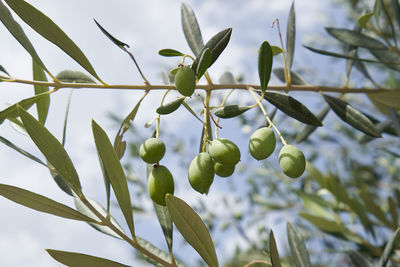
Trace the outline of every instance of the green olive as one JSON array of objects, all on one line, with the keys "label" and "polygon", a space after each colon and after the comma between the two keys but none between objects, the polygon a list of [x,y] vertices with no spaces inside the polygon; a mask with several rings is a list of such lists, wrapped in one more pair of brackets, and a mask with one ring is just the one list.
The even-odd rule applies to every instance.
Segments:
[{"label": "green olive", "polygon": [[231,141],[227,139],[223,138],[218,138],[209,143],[208,150],[208,151],[210,155],[214,160],[215,161],[228,166],[233,166],[237,164],[240,160],[240,151],[238,147]]},{"label": "green olive", "polygon": [[139,153],[141,158],[147,163],[151,164],[158,163],[163,157],[165,153],[165,146],[163,142],[157,138],[149,138],[140,146]]},{"label": "green olive", "polygon": [[275,137],[274,132],[271,128],[267,127],[263,127],[259,129],[258,129],[251,135],[249,143],[249,150],[251,155],[257,160],[262,160],[267,158],[272,154],[274,150],[276,145],[276,141]]},{"label": "green olive", "polygon": [[177,89],[182,95],[187,96],[191,96],[193,93],[195,89],[196,85],[196,76],[194,72],[191,68],[190,66],[183,66],[179,68],[179,69],[176,73],[174,79],[175,84]]},{"label": "green olive", "polygon": [[189,181],[193,189],[197,191],[202,194],[207,193],[213,181],[215,173],[214,168],[214,164],[212,159],[210,155],[206,152],[201,152],[193,159],[189,167],[188,174]]},{"label": "green olive", "polygon": [[174,194],[174,182],[173,177],[169,170],[165,166],[161,165],[154,165],[154,166],[148,178],[148,191],[151,198],[154,202],[160,205],[164,206],[166,205],[165,198],[166,194]]},{"label": "green olive", "polygon": [[296,178],[300,176],[304,173],[306,162],[304,155],[298,148],[292,145],[286,145],[280,150],[279,157],[279,163],[282,170],[286,175],[292,178]]},{"label": "green olive", "polygon": [[215,162],[214,166],[215,172],[218,176],[223,177],[227,177],[231,176],[234,172],[235,168],[235,165],[232,166],[228,165],[224,165],[218,162]]}]

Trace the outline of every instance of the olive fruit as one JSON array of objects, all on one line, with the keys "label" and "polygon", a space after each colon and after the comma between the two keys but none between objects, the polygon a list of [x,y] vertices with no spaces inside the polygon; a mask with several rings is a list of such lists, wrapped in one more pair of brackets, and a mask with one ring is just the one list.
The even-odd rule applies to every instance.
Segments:
[{"label": "olive fruit", "polygon": [[154,165],[154,166],[148,178],[148,191],[151,198],[154,202],[162,206],[166,206],[165,198],[166,194],[174,194],[174,182],[173,177],[168,168],[162,165]]},{"label": "olive fruit", "polygon": [[262,160],[267,158],[271,155],[274,150],[276,145],[276,141],[275,137],[274,132],[271,128],[267,127],[263,127],[258,129],[251,135],[249,143],[249,150],[251,155],[257,160]]},{"label": "olive fruit", "polygon": [[149,138],[140,146],[139,153],[141,158],[147,163],[151,164],[158,163],[163,157],[165,153],[165,146],[163,142],[157,138]]},{"label": "olive fruit", "polygon": [[238,147],[231,141],[227,139],[223,138],[217,138],[210,142],[209,146],[208,147],[208,151],[210,155],[214,160],[215,161],[228,166],[233,166],[237,164],[240,160],[240,151]]},{"label": "olive fruit", "polygon": [[286,175],[292,178],[296,178],[302,175],[305,169],[306,163],[304,155],[298,148],[292,145],[284,145],[280,151],[279,156],[279,163],[282,170]]},{"label": "olive fruit", "polygon": [[196,85],[196,77],[195,73],[191,68],[190,66],[183,66],[179,68],[179,69],[176,73],[174,78],[174,82],[179,93],[185,96],[191,96],[193,93],[195,89]]},{"label": "olive fruit", "polygon": [[228,165],[224,165],[218,162],[215,162],[214,166],[215,172],[218,176],[223,177],[228,177],[232,175],[235,169],[235,165],[232,166]]},{"label": "olive fruit", "polygon": [[193,159],[189,167],[188,174],[189,181],[193,189],[197,191],[202,194],[207,193],[213,181],[215,173],[214,168],[214,163],[210,155],[206,152],[201,152]]}]

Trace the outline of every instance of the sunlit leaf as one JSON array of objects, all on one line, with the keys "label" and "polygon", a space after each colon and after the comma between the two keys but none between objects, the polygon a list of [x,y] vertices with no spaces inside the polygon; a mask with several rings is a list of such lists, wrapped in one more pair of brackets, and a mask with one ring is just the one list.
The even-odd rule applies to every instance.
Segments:
[{"label": "sunlit leaf", "polygon": [[[50,103],[50,99],[49,95],[47,95],[37,100],[36,104],[38,115],[38,120],[43,124],[45,124],[49,108]],[[37,81],[47,81],[47,79],[44,71],[40,65],[34,60],[32,60],[33,68],[33,79]],[[48,86],[34,85],[35,96],[40,94],[49,91],[49,90]]]},{"label": "sunlit leaf", "polygon": [[218,261],[216,254],[214,245],[210,235],[205,225],[198,214],[187,204],[182,200],[169,194],[166,197],[166,203],[171,217],[175,225],[179,231],[185,239],[199,254],[203,259],[210,267],[214,267],[219,266]]},{"label": "sunlit leaf", "polygon": [[50,256],[59,262],[67,266],[72,267],[125,267],[129,267],[129,266],[117,262],[102,258],[80,253],[62,251],[58,250],[46,249]]},{"label": "sunlit leaf", "polygon": [[278,46],[273,46],[272,44],[271,48],[273,56],[275,56],[281,54],[283,52],[282,48]]},{"label": "sunlit leaf", "polygon": [[294,2],[293,0],[290,10],[288,18],[287,27],[286,47],[287,53],[287,67],[288,71],[291,71],[294,55],[295,45],[296,25]]},{"label": "sunlit leaf", "polygon": [[301,122],[312,125],[317,126],[322,126],[322,122],[305,106],[297,100],[290,96],[285,94],[274,92],[265,92],[264,97],[266,100],[283,112],[287,115]]},{"label": "sunlit leaf", "polygon": [[91,74],[95,77],[100,80],[100,79],[89,61],[78,46],[48,17],[47,16],[24,0],[4,0],[14,12],[26,23],[33,29],[43,37],[49,41],[53,43],[61,49],[78,63]]},{"label": "sunlit leaf", "polygon": [[356,251],[352,250],[347,253],[352,263],[355,267],[373,267],[372,263],[366,258],[363,255]]},{"label": "sunlit leaf", "polygon": [[198,24],[196,17],[193,11],[189,5],[185,3],[182,3],[181,8],[181,18],[183,31],[187,42],[189,46],[193,52],[196,56],[200,55],[201,50],[204,45],[199,25]]},{"label": "sunlit leaf", "polygon": [[57,74],[56,78],[61,81],[63,82],[70,83],[95,83],[95,82],[92,78],[85,74],[79,71],[69,70],[64,70]]},{"label": "sunlit leaf", "polygon": [[[294,85],[306,85],[307,83],[305,81],[297,72],[291,71],[291,84]],[[286,82],[285,79],[284,69],[282,68],[276,68],[272,70],[274,71],[273,72],[279,80],[285,83]]]},{"label": "sunlit leaf", "polygon": [[260,81],[261,91],[264,93],[268,85],[270,79],[273,61],[273,57],[272,50],[268,42],[264,41],[261,45],[258,52],[258,72]]},{"label": "sunlit leaf", "polygon": [[96,24],[105,35],[116,45],[120,47],[129,47],[129,45],[117,39],[113,36],[106,30],[94,19],[94,20]]},{"label": "sunlit leaf", "polygon": [[75,210],[65,205],[43,196],[32,192],[27,190],[16,187],[10,185],[0,184],[0,195],[12,201],[22,205],[29,208],[42,212],[47,213],[61,217],[76,220],[91,222],[95,222],[94,220]]},{"label": "sunlit leaf", "polygon": [[[299,143],[300,143],[306,140],[317,128],[316,126],[310,125],[306,125],[303,130],[299,133],[297,134],[296,138],[296,142]],[[328,113],[330,109],[331,108],[327,105],[315,116],[322,122]]]},{"label": "sunlit leaf", "polygon": [[273,267],[281,267],[280,259],[279,254],[277,248],[276,242],[274,236],[272,229],[270,232],[269,243],[269,247],[270,259]]},{"label": "sunlit leaf", "polygon": [[209,48],[208,48],[204,50],[200,56],[199,62],[197,66],[196,72],[196,76],[197,80],[199,80],[207,70],[208,68],[211,64],[212,56],[211,52]]},{"label": "sunlit leaf", "polygon": [[184,56],[184,54],[176,50],[172,49],[163,49],[158,51],[158,54],[162,56],[169,57]]},{"label": "sunlit leaf", "polygon": [[246,106],[232,105],[228,105],[223,107],[222,107],[215,110],[215,115],[220,118],[232,118],[238,116],[247,111],[252,107]]},{"label": "sunlit leaf", "polygon": [[296,267],[311,267],[311,265],[309,255],[303,239],[300,234],[296,231],[295,227],[290,223],[287,223],[287,231],[288,241],[290,248],[292,258],[293,262]]},{"label": "sunlit leaf", "polygon": [[338,98],[333,97],[325,94],[322,95],[331,108],[338,116],[340,118],[354,128],[359,130],[368,135],[375,137],[382,137],[379,131],[373,123],[364,115],[359,111],[354,108],[346,102]]},{"label": "sunlit leaf", "polygon": [[365,28],[370,19],[374,14],[373,12],[369,12],[369,13],[362,14],[358,19],[358,24],[361,28]]},{"label": "sunlit leaf", "polygon": [[117,154],[112,145],[105,131],[93,120],[92,123],[92,128],[97,150],[100,158],[103,164],[116,197],[119,205],[127,223],[132,236],[134,236],[134,227],[132,209],[131,200],[126,178],[125,174]]},{"label": "sunlit leaf", "polygon": [[333,214],[329,212],[328,213],[329,209],[326,207],[330,205],[323,199],[317,195],[306,193],[301,191],[297,191],[295,192],[299,195],[303,202],[304,207],[308,210],[314,215],[328,219],[334,220],[335,218]]},{"label": "sunlit leaf", "polygon": [[70,158],[60,142],[38,121],[31,115],[27,112],[21,108],[19,108],[18,111],[26,130],[33,141],[49,162],[57,171],[63,178],[67,183],[77,194],[81,192],[81,186],[78,175]]},{"label": "sunlit leaf", "polygon": [[390,239],[387,243],[385,247],[384,251],[380,259],[378,266],[381,267],[385,267],[387,264],[395,249],[399,243],[400,239],[400,228],[398,228],[394,233]]},{"label": "sunlit leaf", "polygon": [[400,90],[384,90],[386,91],[375,93],[371,93],[367,94],[369,98],[380,103],[384,104],[384,105],[400,109]]},{"label": "sunlit leaf", "polygon": [[336,28],[327,27],[326,30],[328,33],[340,41],[353,46],[368,48],[377,49],[386,49],[387,47],[381,42],[375,39],[356,31],[346,29]]}]

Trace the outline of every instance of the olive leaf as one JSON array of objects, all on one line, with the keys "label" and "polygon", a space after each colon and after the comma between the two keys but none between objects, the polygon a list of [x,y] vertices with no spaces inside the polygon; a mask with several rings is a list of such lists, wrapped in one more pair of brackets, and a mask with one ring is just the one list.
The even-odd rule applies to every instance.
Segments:
[{"label": "olive leaf", "polygon": [[215,110],[215,115],[220,118],[232,118],[240,115],[250,109],[252,108],[248,106],[230,105],[226,105],[228,106],[221,107]]},{"label": "olive leaf", "polygon": [[164,115],[170,114],[171,113],[178,109],[181,105],[185,98],[186,97],[180,97],[164,104],[157,108],[156,112],[159,114]]},{"label": "olive leaf", "polygon": [[394,14],[394,18],[396,19],[397,25],[399,28],[400,26],[400,5],[398,0],[391,0],[392,10]]},{"label": "olive leaf", "polygon": [[85,254],[56,250],[50,249],[46,249],[47,253],[54,259],[59,262],[67,266],[76,267],[90,266],[91,267],[128,267],[130,266],[106,259]]},{"label": "olive leaf", "polygon": [[0,65],[0,72],[2,72],[8,75],[9,77],[10,75],[2,65]]},{"label": "olive leaf", "polygon": [[338,98],[333,97],[325,94],[322,95],[326,101],[331,108],[336,114],[340,118],[347,123],[353,127],[373,137],[381,137],[381,134],[374,124],[364,115],[359,111],[354,108],[346,102]]},{"label": "olive leaf", "polygon": [[322,122],[305,106],[297,100],[290,96],[285,94],[274,92],[265,92],[264,97],[266,100],[283,112],[287,115],[301,122],[312,125],[317,126],[322,126]]},{"label": "olive leaf", "polygon": [[199,60],[199,64],[197,66],[196,72],[196,76],[197,80],[199,80],[207,70],[211,63],[212,57],[212,56],[211,52],[209,48],[206,48],[202,53]]},{"label": "olive leaf", "polygon": [[0,1],[0,19],[7,29],[14,37],[25,49],[31,56],[33,60],[37,62],[44,70],[48,72],[48,71],[44,64],[36,52],[32,44],[25,34],[23,30],[19,24],[14,20],[10,12],[6,6],[4,5],[2,1]]},{"label": "olive leaf", "polygon": [[167,194],[166,198],[166,202],[169,213],[175,225],[179,231],[185,239],[199,254],[207,264],[211,267],[215,267],[219,266],[218,261],[216,254],[214,245],[206,226],[203,222],[198,214],[187,204],[182,200],[172,195]]},{"label": "olive leaf", "polygon": [[1,136],[0,137],[0,142],[4,144],[13,149],[19,153],[40,164],[46,167],[48,167],[46,163],[45,163],[41,160],[35,156],[21,148],[16,145],[7,139]]},{"label": "olive leaf", "polygon": [[311,265],[309,255],[303,239],[292,224],[288,222],[287,225],[287,233],[288,241],[290,248],[292,258],[293,262],[296,267],[311,267]]},{"label": "olive leaf", "polygon": [[290,8],[287,25],[286,47],[287,53],[287,68],[290,73],[291,69],[293,61],[295,46],[296,25],[294,2],[293,0],[291,7]]},{"label": "olive leaf", "polygon": [[0,195],[10,200],[19,204],[38,211],[50,214],[69,219],[84,221],[94,223],[96,221],[77,211],[65,205],[43,196],[24,189],[9,185],[4,184],[0,184]]},{"label": "olive leaf", "polygon": [[273,56],[275,56],[280,54],[284,51],[283,50],[281,47],[272,45],[271,48]]},{"label": "olive leaf", "polygon": [[279,254],[277,248],[276,242],[274,236],[272,229],[270,232],[269,243],[269,248],[270,258],[272,265],[272,267],[281,267],[280,259]]},{"label": "olive leaf", "polygon": [[31,5],[27,2],[22,0],[4,0],[14,12],[26,23],[34,30],[38,33],[43,37],[57,46],[72,58],[92,75],[100,81],[102,80],[99,77],[91,64],[87,58],[78,46],[66,35],[64,31],[60,28],[48,17],[40,11]]},{"label": "olive leaf", "polygon": [[59,80],[63,82],[70,83],[95,83],[95,81],[90,77],[84,73],[80,72],[81,71],[68,70],[64,70],[57,74],[56,77]]},{"label": "olive leaf", "polygon": [[119,205],[127,223],[132,236],[135,236],[134,231],[134,227],[131,200],[126,178],[125,174],[118,156],[109,139],[105,131],[92,119],[92,128],[96,146],[99,156],[103,164],[108,177],[116,197]]},{"label": "olive leaf", "polygon": [[398,228],[394,233],[390,239],[387,243],[384,250],[379,262],[378,266],[381,267],[385,267],[387,264],[389,260],[397,245],[399,244],[400,240],[400,228]]},{"label": "olive leaf", "polygon": [[378,49],[385,49],[387,48],[383,43],[376,39],[370,37],[357,31],[339,28],[326,27],[325,29],[330,35],[334,37],[338,40],[347,44],[354,46],[367,48]]},{"label": "olive leaf", "polygon": [[357,21],[358,25],[362,28],[365,28],[367,24],[370,20],[371,18],[374,14],[373,12],[370,12],[363,14],[359,17]]},{"label": "olive leaf", "polygon": [[332,52],[327,51],[315,48],[305,45],[303,45],[305,48],[313,52],[324,55],[340,58],[349,59],[357,61],[367,62],[372,63],[379,63],[383,64],[383,62],[377,61],[376,60],[360,58],[338,53]]},{"label": "olive leaf", "polygon": [[81,186],[78,175],[72,162],[70,158],[61,143],[38,121],[31,115],[22,108],[18,106],[18,112],[21,118],[25,128],[31,138],[36,145],[46,158],[49,163],[51,164],[71,188],[75,193],[79,194],[81,191]]},{"label": "olive leaf", "polygon": [[97,19],[93,19],[96,24],[103,33],[105,35],[116,45],[120,47],[125,47],[125,46],[129,48],[129,45],[117,39],[113,36],[99,24],[96,20]]},{"label": "olive leaf", "polygon": [[[312,125],[306,125],[302,131],[296,136],[296,142],[299,143],[300,143],[306,140],[317,128],[316,126]],[[328,105],[324,105],[326,106],[315,116],[322,122],[330,110],[330,108]]]},{"label": "olive leaf", "polygon": [[226,47],[229,42],[232,31],[232,28],[228,28],[219,32],[210,39],[202,48],[199,52],[198,55],[192,65],[192,69],[196,72],[197,68],[198,63],[199,65],[200,57],[207,48],[210,49],[211,55],[211,61],[209,65],[210,66],[214,63]]},{"label": "olive leaf", "polygon": [[264,41],[261,45],[258,52],[258,72],[260,81],[261,91],[264,92],[267,88],[270,79],[273,61],[273,57],[272,50],[270,44],[266,41]]},{"label": "olive leaf", "polygon": [[159,50],[158,53],[159,55],[167,57],[184,56],[184,54],[176,50],[172,49],[161,49],[163,50]]},{"label": "olive leaf", "polygon": [[[49,108],[50,103],[50,99],[49,95],[45,95],[45,96],[37,100],[36,105],[38,116],[38,120],[43,124],[45,124]],[[47,81],[47,79],[44,71],[40,65],[34,60],[32,60],[33,74],[33,79],[37,81]],[[49,87],[48,86],[38,85],[34,85],[35,96],[49,91]]]},{"label": "olive leaf", "polygon": [[185,3],[182,3],[181,8],[181,21],[184,34],[187,42],[189,46],[195,55],[196,56],[201,55],[200,51],[204,45],[199,25],[198,24],[196,17],[193,11],[189,5]]},{"label": "olive leaf", "polygon": [[372,263],[361,254],[359,252],[352,250],[347,253],[352,263],[355,267],[373,267]]},{"label": "olive leaf", "polygon": [[369,49],[369,50],[374,56],[376,58],[387,67],[396,71],[400,71],[400,55],[392,51],[390,51],[392,50],[388,48],[386,49]]},{"label": "olive leaf", "polygon": [[[305,85],[307,84],[305,81],[297,72],[291,71],[290,76],[291,74],[291,84],[294,85]],[[285,82],[286,82],[285,79],[284,69],[282,68],[276,68],[272,70],[274,71],[273,72],[280,81]]]}]

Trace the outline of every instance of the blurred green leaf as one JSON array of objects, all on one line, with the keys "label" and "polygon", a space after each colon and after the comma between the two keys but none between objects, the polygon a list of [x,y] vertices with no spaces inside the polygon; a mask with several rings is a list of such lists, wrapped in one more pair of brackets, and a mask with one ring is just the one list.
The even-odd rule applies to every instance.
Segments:
[{"label": "blurred green leaf", "polygon": [[182,200],[169,194],[166,197],[167,208],[168,208],[170,215],[175,225],[179,231],[185,239],[199,254],[203,259],[210,267],[214,267],[219,266],[213,242],[207,229],[205,225],[198,214],[187,204]]},{"label": "blurred green leaf", "polygon": [[400,55],[393,51],[388,48],[389,49],[369,49],[369,51],[373,54],[375,58],[379,60],[379,62],[383,64],[389,68],[394,70],[398,72],[400,72]]},{"label": "blurred green leaf", "polygon": [[169,57],[184,56],[184,54],[176,50],[172,49],[163,49],[158,51],[158,54],[162,56]]},{"label": "blurred green leaf", "polygon": [[197,66],[199,63],[200,57],[206,48],[210,49],[211,55],[211,61],[209,65],[209,67],[213,64],[224,50],[229,42],[232,31],[232,28],[228,28],[219,32],[215,35],[203,46],[192,65],[192,69],[195,71],[197,70]]},{"label": "blurred green leaf", "polygon": [[61,217],[69,219],[84,221],[89,222],[96,222],[96,221],[77,211],[65,205],[43,196],[24,189],[4,184],[0,184],[0,195],[12,201],[22,205],[29,208],[42,212],[52,214]]},{"label": "blurred green leaf", "polygon": [[390,227],[391,225],[390,221],[387,218],[381,206],[376,203],[376,198],[370,193],[368,188],[366,186],[362,186],[360,190],[360,195],[365,204],[364,206],[366,207],[367,211],[374,215],[376,218],[386,225]]},{"label": "blurred green leaf", "polygon": [[94,19],[94,20],[96,24],[100,29],[103,33],[104,34],[116,45],[122,48],[123,47],[129,47],[129,45],[117,39],[113,36],[106,30]]},{"label": "blurred green leaf", "polygon": [[280,93],[274,92],[268,92],[270,91],[264,93],[264,98],[269,102],[287,115],[301,122],[312,125],[317,126],[322,126],[322,122],[305,106],[301,103],[292,97],[288,95]]},{"label": "blurred green leaf", "polygon": [[[296,138],[296,142],[299,143],[300,143],[306,140],[317,128],[316,126],[312,125],[306,125],[303,130],[299,133],[297,134]],[[323,109],[316,115],[317,119],[318,119],[322,122],[328,113],[330,109],[331,108],[327,105],[325,105]]]},{"label": "blurred green leaf", "polygon": [[228,71],[226,71],[220,76],[219,81],[219,83],[222,84],[235,84],[236,82],[236,81],[232,73]]},{"label": "blurred green leaf", "polygon": [[393,107],[399,109],[400,109],[400,90],[384,90],[386,91],[375,93],[371,93],[367,94],[369,98],[373,100],[383,104],[387,106]]},{"label": "blurred green leaf", "polygon": [[34,30],[47,40],[53,43],[61,49],[78,63],[91,74],[99,80],[101,80],[92,66],[89,61],[77,45],[49,18],[40,11],[28,3],[22,0],[4,0],[14,12],[26,23]]},{"label": "blurred green leaf", "polygon": [[279,255],[276,243],[272,229],[270,232],[269,243],[269,250],[271,263],[273,267],[281,267],[281,264]]},{"label": "blurred green leaf", "polygon": [[271,48],[273,56],[275,56],[281,54],[283,52],[282,48],[278,46],[273,46],[272,44]]},{"label": "blurred green leaf", "polygon": [[365,28],[367,23],[368,23],[370,19],[374,14],[373,12],[369,12],[369,13],[362,14],[358,19],[358,24],[361,28]]},{"label": "blurred green leaf", "polygon": [[189,46],[195,55],[196,56],[201,55],[200,51],[201,51],[204,45],[199,25],[198,24],[196,17],[193,11],[189,5],[185,3],[182,3],[181,8],[181,19],[183,31],[187,42]]},{"label": "blurred green leaf", "polygon": [[258,72],[260,81],[261,91],[264,92],[267,88],[270,79],[273,61],[273,57],[272,50],[270,44],[266,41],[264,41],[261,45],[258,52]]},{"label": "blurred green leaf", "polygon": [[290,10],[288,18],[287,27],[286,45],[287,55],[287,68],[290,73],[291,70],[294,56],[295,44],[296,27],[296,23],[294,2],[293,0]]},{"label": "blurred green leaf", "polygon": [[399,215],[397,209],[397,205],[395,201],[392,197],[388,197],[389,209],[390,215],[391,213],[392,221],[392,228],[396,229],[398,227],[399,223]]},{"label": "blurred green leaf", "polygon": [[22,108],[18,108],[18,111],[24,125],[29,135],[33,141],[46,158],[71,188],[73,191],[79,195],[81,192],[81,186],[78,175],[70,158],[60,142],[38,121],[31,115]]},{"label": "blurred green leaf", "polygon": [[[38,114],[38,120],[43,124],[45,124],[49,108],[50,103],[50,99],[49,95],[46,95],[38,100],[36,103],[37,110]],[[47,81],[47,79],[44,71],[40,65],[34,60],[32,60],[33,68],[33,79],[37,81]],[[46,92],[50,90],[48,86],[34,85],[35,96]]]},{"label": "blurred green leaf", "polygon": [[88,84],[95,83],[95,82],[92,78],[85,74],[79,71],[69,70],[64,70],[57,74],[56,77],[59,80],[63,82],[70,83],[90,83]]},{"label": "blurred green leaf", "polygon": [[292,258],[293,262],[296,267],[311,267],[311,265],[309,255],[303,239],[292,224],[288,222],[287,225],[287,231],[288,241],[290,248]]},{"label": "blurred green leaf", "polygon": [[394,17],[397,23],[397,27],[400,28],[400,5],[398,0],[391,0],[391,4],[393,13],[394,13]]},{"label": "blurred green leaf", "polygon": [[378,61],[369,59],[365,59],[356,57],[353,57],[348,55],[331,52],[315,48],[309,46],[303,45],[305,48],[313,52],[324,55],[340,58],[349,59],[357,61],[360,61],[372,63],[379,63],[383,64],[383,62]]},{"label": "blurred green leaf", "polygon": [[328,212],[328,207],[333,206],[328,202],[326,201],[322,198],[317,195],[307,193],[300,191],[296,191],[296,192],[302,200],[303,202],[304,207],[308,210],[314,215],[328,219],[334,220],[336,218],[335,217],[332,213]]},{"label": "blurred green leaf", "polygon": [[356,31],[346,29],[336,28],[327,27],[326,30],[330,35],[334,37],[340,41],[353,46],[368,48],[377,49],[387,49],[387,47],[381,42],[375,39]]},{"label": "blurred green leaf", "polygon": [[363,132],[364,133],[373,137],[382,137],[379,131],[373,123],[364,115],[359,111],[354,108],[349,104],[341,99],[337,98],[324,94],[322,95],[331,108],[336,114],[336,115],[351,126]]},{"label": "blurred green leaf", "polygon": [[387,243],[385,247],[384,251],[380,259],[378,266],[381,267],[385,267],[387,264],[396,247],[399,243],[400,237],[400,228],[398,228],[394,233],[390,239]]},{"label": "blurred green leaf", "polygon": [[199,63],[197,66],[196,72],[196,76],[197,80],[199,80],[207,70],[208,68],[211,64],[212,56],[211,52],[209,48],[208,48],[204,50],[200,56]]},{"label": "blurred green leaf", "polygon": [[215,115],[220,118],[232,118],[240,115],[250,109],[252,108],[248,106],[231,105],[227,105],[219,108],[215,110]]},{"label": "blurred green leaf", "polygon": [[79,253],[62,251],[58,250],[46,249],[50,256],[59,262],[67,266],[72,267],[126,267],[130,266],[122,264],[107,259]]},{"label": "blurred green leaf", "polygon": [[373,267],[372,263],[361,254],[359,252],[352,250],[347,253],[352,263],[355,267]]},{"label": "blurred green leaf", "polygon": [[[85,205],[82,202],[79,198],[75,197],[74,198],[74,203],[77,210],[88,217],[93,219],[94,220],[99,220],[99,218]],[[88,222],[92,227],[101,232],[119,239],[123,239],[107,226],[105,226],[90,222]],[[88,201],[103,217],[107,217],[107,211],[97,202],[87,197],[86,198]],[[112,217],[110,216],[110,220],[112,224],[122,232],[124,231],[122,229],[116,220]]]},{"label": "blurred green leaf", "polygon": [[[306,85],[307,83],[305,81],[297,72],[291,71],[291,84],[294,85]],[[285,83],[286,82],[285,80],[284,69],[282,68],[276,68],[272,70],[274,71],[273,72],[279,80]]]},{"label": "blurred green leaf", "polygon": [[32,44],[27,37],[24,32],[20,25],[14,20],[10,12],[6,6],[4,5],[2,1],[0,1],[0,19],[7,29],[14,37],[25,49],[31,56],[33,60],[35,60],[42,68],[48,72],[47,69],[36,52]]}]

